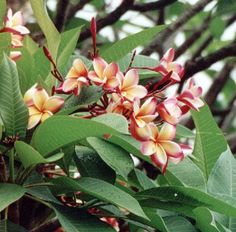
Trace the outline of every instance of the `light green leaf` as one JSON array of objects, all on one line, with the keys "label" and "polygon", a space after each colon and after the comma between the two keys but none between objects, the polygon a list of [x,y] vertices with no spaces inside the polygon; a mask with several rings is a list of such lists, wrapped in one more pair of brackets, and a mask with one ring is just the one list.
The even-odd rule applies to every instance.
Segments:
[{"label": "light green leaf", "polygon": [[18,185],[14,184],[4,183],[0,183],[0,212],[14,202],[18,200],[25,194],[26,190],[26,189]]},{"label": "light green leaf", "polygon": [[210,210],[205,207],[199,207],[193,210],[193,211],[196,217],[197,227],[203,232],[220,232],[220,231],[217,227],[213,214],[210,211]]},{"label": "light green leaf", "polygon": [[194,149],[193,153],[196,158],[194,161],[199,167],[202,171],[206,179],[208,179],[209,175],[217,160],[223,151],[224,152],[227,148],[227,143],[221,131],[218,127],[210,111],[209,107],[206,105],[201,108],[200,112],[191,111],[196,128],[196,136]]},{"label": "light green leaf", "polygon": [[60,41],[60,35],[50,18],[47,12],[46,5],[46,1],[42,0],[36,0],[38,1],[32,0],[30,0],[31,6],[33,10],[34,16],[36,17],[37,23],[38,23],[46,38],[49,50],[51,53],[54,60],[56,60],[58,49]]},{"label": "light green leaf", "polygon": [[2,60],[3,56],[4,53],[8,55],[10,50],[11,44],[11,37],[10,33],[9,33],[3,32],[5,33],[0,33],[0,60]]},{"label": "light green leaf", "polygon": [[31,166],[43,163],[47,163],[54,162],[62,158],[64,154],[62,153],[58,153],[46,159],[37,151],[34,148],[27,144],[21,141],[17,141],[14,146],[19,158],[21,161],[25,169],[26,168],[31,167]]},{"label": "light green leaf", "polygon": [[0,66],[0,113],[5,129],[5,136],[15,136],[24,137],[26,133],[26,129],[28,121],[28,109],[24,103],[23,98],[20,91],[19,85],[18,74],[15,63],[9,59],[5,54]]},{"label": "light green leaf", "polygon": [[224,32],[225,28],[225,26],[226,26],[224,21],[220,18],[222,17],[217,16],[219,17],[212,18],[214,19],[210,22],[209,30],[210,28],[210,31],[215,38],[220,39]]},{"label": "light green leaf", "polygon": [[150,41],[161,31],[166,27],[164,26],[157,26],[155,27],[146,29],[140,32],[136,33],[116,42],[111,46],[104,51],[101,55],[107,62],[116,61],[120,59],[137,47],[137,46],[142,45]]},{"label": "light green leaf", "polygon": [[93,149],[87,147],[81,146],[76,146],[75,150],[76,154],[75,158],[74,159],[79,172],[80,173],[82,177],[91,177],[100,179],[111,183],[114,184],[116,178],[116,174],[99,156]]},{"label": "light green leaf", "polygon": [[179,138],[187,138],[191,139],[195,138],[195,135],[191,130],[184,126],[180,124],[177,124],[176,129],[176,137]]},{"label": "light green leaf", "polygon": [[86,139],[88,142],[99,155],[106,164],[108,165],[120,175],[127,180],[127,177],[129,173],[133,170],[134,166],[134,165],[133,161],[129,153],[123,149],[122,148],[98,138],[92,137]]},{"label": "light green leaf", "polygon": [[[222,153],[220,157],[217,161],[209,177],[207,185],[208,186],[208,190],[211,194],[216,195],[216,196],[220,194],[232,197],[236,200],[236,161],[229,148],[224,152]],[[222,216],[219,215],[220,218],[224,226],[225,226],[235,232],[236,228],[236,218],[231,218],[221,215]]]},{"label": "light green leaf", "polygon": [[236,217],[236,203],[232,201],[233,200],[227,198],[217,197],[214,196],[190,187],[179,187],[175,186],[177,187],[161,187],[150,189],[140,192],[136,194],[136,197],[141,198],[145,198],[156,199],[162,201],[169,201],[175,203],[181,203],[181,204],[193,207],[207,207],[212,210],[226,215]]},{"label": "light green leaf", "polygon": [[54,204],[54,210],[59,221],[65,230],[69,232],[92,232],[96,231],[97,232],[115,232],[115,231],[112,227],[105,223],[99,220],[95,217],[89,214],[82,210],[70,207],[61,206]]},{"label": "light green leaf", "polygon": [[0,3],[0,10],[1,8],[0,15],[0,30],[3,26],[4,17],[6,14],[6,0],[1,0]]},{"label": "light green leaf", "polygon": [[23,42],[24,46],[24,48],[25,48],[29,51],[32,56],[33,56],[34,53],[39,49],[39,45],[28,35],[25,35],[24,38]]},{"label": "light green leaf", "polygon": [[53,182],[54,184],[59,185],[64,187],[65,191],[69,191],[74,192],[81,191],[97,198],[103,201],[116,205],[125,209],[138,216],[148,219],[139,204],[137,200],[127,193],[120,189],[104,181],[97,179],[88,177],[84,177],[79,179],[76,181],[66,177],[59,177],[61,178],[54,179]]}]

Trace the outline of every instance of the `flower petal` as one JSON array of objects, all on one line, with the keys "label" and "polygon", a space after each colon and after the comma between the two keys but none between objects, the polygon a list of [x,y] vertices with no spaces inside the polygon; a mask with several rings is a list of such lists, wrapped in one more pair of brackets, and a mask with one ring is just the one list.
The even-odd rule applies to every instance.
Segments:
[{"label": "flower petal", "polygon": [[57,112],[63,105],[64,103],[64,99],[60,97],[56,96],[53,96],[49,98],[45,103],[44,108],[43,106],[44,110],[49,111],[53,113]]},{"label": "flower petal", "polygon": [[168,162],[168,158],[163,148],[159,146],[157,146],[156,149],[157,149],[155,154],[151,155],[151,159],[155,165],[156,164],[159,167],[161,167],[163,173],[165,173]]},{"label": "flower petal", "polygon": [[128,71],[125,76],[123,80],[123,83],[122,88],[128,88],[132,86],[137,85],[139,81],[139,77],[138,72],[136,69],[132,69]]},{"label": "flower petal", "polygon": [[32,106],[28,107],[29,112],[29,116],[35,115],[36,114],[40,114],[41,113],[36,107]]},{"label": "flower petal", "polygon": [[139,114],[140,115],[151,115],[155,113],[156,112],[157,100],[154,98],[148,98],[143,104],[140,109]]},{"label": "flower petal", "polygon": [[75,59],[73,63],[73,67],[74,67],[77,73],[77,77],[84,76],[85,78],[88,74],[88,71],[84,63],[81,59]]},{"label": "flower petal", "polygon": [[164,60],[169,63],[170,62],[172,62],[174,60],[175,52],[173,48],[170,48],[164,55],[162,59],[163,60]]},{"label": "flower petal", "polygon": [[47,91],[42,88],[38,87],[35,92],[33,96],[33,102],[34,104],[38,109],[39,110],[41,111],[42,110],[45,103],[48,99],[49,97]]},{"label": "flower petal", "polygon": [[141,128],[139,128],[133,120],[131,120],[130,129],[130,131],[133,137],[138,140],[141,141],[145,141],[149,140],[151,135],[151,131],[149,125],[147,125]]},{"label": "flower petal", "polygon": [[39,114],[35,114],[29,117],[28,126],[28,127],[26,128],[31,129],[34,127],[40,122],[42,114],[40,112]]},{"label": "flower petal", "polygon": [[95,57],[93,61],[93,64],[94,70],[99,77],[101,77],[102,76],[104,71],[108,64],[107,63],[107,62],[100,57]]},{"label": "flower petal", "polygon": [[181,148],[177,143],[170,141],[163,141],[162,140],[161,145],[166,152],[168,156],[171,156],[177,158],[182,157],[183,159],[184,155]]},{"label": "flower petal", "polygon": [[141,145],[141,151],[143,154],[144,155],[149,156],[154,154],[155,152],[156,154],[156,144],[152,141],[145,141],[147,142],[142,142]]},{"label": "flower petal", "polygon": [[147,94],[147,89],[144,87],[140,85],[135,85],[137,86],[133,86],[125,89],[121,91],[122,96],[123,96],[128,99],[128,100],[133,101],[135,97],[137,97],[141,99],[142,98],[146,96]]},{"label": "flower petal", "polygon": [[119,70],[119,68],[117,64],[115,63],[110,63],[104,70],[103,75],[107,77],[108,79],[110,78],[114,78]]},{"label": "flower petal", "polygon": [[65,80],[62,86],[63,91],[65,92],[69,92],[73,90],[78,86],[78,82],[77,79],[73,78],[69,78]]},{"label": "flower petal", "polygon": [[43,113],[43,114],[41,118],[41,122],[43,122],[54,114],[50,113],[52,112],[47,112]]},{"label": "flower petal", "polygon": [[30,88],[30,89],[25,92],[24,97],[24,101],[28,106],[33,105],[33,97],[37,89],[36,87],[37,85],[36,83],[35,85]]},{"label": "flower petal", "polygon": [[162,127],[159,134],[158,139],[159,141],[164,140],[173,140],[175,137],[176,131],[176,127],[173,125],[166,123],[162,126]]}]

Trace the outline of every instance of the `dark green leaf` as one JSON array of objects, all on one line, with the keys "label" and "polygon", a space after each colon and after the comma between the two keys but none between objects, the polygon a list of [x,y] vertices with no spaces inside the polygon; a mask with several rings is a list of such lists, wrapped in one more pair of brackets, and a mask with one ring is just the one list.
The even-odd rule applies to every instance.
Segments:
[{"label": "dark green leaf", "polygon": [[0,10],[1,8],[0,15],[0,30],[3,26],[4,17],[6,14],[6,6],[7,8],[6,4],[6,0],[1,0],[0,3]]},{"label": "dark green leaf", "polygon": [[4,123],[5,131],[6,136],[15,136],[24,137],[26,133],[26,129],[28,121],[28,109],[24,103],[23,98],[20,91],[19,83],[18,74],[15,63],[9,59],[5,54],[0,66],[0,114]]},{"label": "dark green leaf", "polygon": [[27,232],[27,230],[19,225],[15,224],[8,220],[3,220],[1,221],[0,222],[0,231],[3,232]]}]

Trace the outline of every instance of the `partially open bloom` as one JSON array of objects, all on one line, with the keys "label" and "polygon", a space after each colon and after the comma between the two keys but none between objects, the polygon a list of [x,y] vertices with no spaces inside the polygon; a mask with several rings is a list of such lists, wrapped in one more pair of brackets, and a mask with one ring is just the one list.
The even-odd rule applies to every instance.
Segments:
[{"label": "partially open bloom", "polygon": [[65,92],[72,92],[76,95],[80,95],[79,94],[83,85],[88,85],[89,83],[87,78],[88,74],[88,71],[85,65],[82,60],[78,59],[75,59],[73,63],[73,65],[69,71],[66,77],[66,79],[62,86],[62,90]]},{"label": "partially open bloom", "polygon": [[116,218],[106,217],[101,218],[99,219],[107,223],[113,227],[117,232],[119,231],[119,224]]},{"label": "partially open bloom", "polygon": [[200,98],[200,97],[202,94],[202,89],[200,86],[196,86],[193,79],[192,78],[188,80],[187,84],[187,88],[177,97],[178,101],[182,102],[184,104],[181,108],[183,112],[184,113],[190,109],[194,109],[194,110],[198,111],[200,110],[198,109],[204,105],[204,103]]},{"label": "partially open bloom", "polygon": [[96,57],[93,59],[93,63],[94,71],[89,72],[89,79],[99,86],[103,86],[104,89],[109,90],[115,89],[119,84],[119,81],[116,76],[117,72],[119,72],[119,68],[117,64],[113,62],[109,64],[104,60],[100,57]]},{"label": "partially open bloom", "polygon": [[153,121],[158,115],[158,114],[156,111],[157,101],[156,99],[152,97],[153,98],[148,98],[142,105],[140,108],[140,100],[139,98],[135,98],[133,105],[133,113],[131,118],[133,122],[135,122],[138,127],[143,127],[147,124]]},{"label": "partially open bloom", "polygon": [[158,103],[157,110],[163,120],[170,124],[175,125],[178,123],[180,118],[182,114],[182,112],[178,104],[178,102],[176,98],[170,98],[165,100],[159,104]]},{"label": "partially open bloom", "polygon": [[24,98],[24,100],[28,107],[29,113],[28,129],[30,129],[36,126],[39,122],[43,122],[44,121],[55,113],[62,107],[64,103],[64,99],[60,97],[56,96],[49,97],[48,93],[42,88],[37,86],[34,86],[26,92]]},{"label": "partially open bloom", "polygon": [[11,51],[10,54],[10,59],[12,59],[14,61],[18,60],[21,56],[21,52],[19,51]]},{"label": "partially open bloom", "polygon": [[131,69],[124,76],[123,73],[119,72],[117,75],[118,78],[120,82],[119,88],[121,95],[125,98],[130,101],[133,101],[135,97],[136,98],[140,98],[140,99],[146,96],[147,94],[147,89],[144,87],[140,85],[138,85],[139,79],[138,71],[135,69]]},{"label": "partially open bloom", "polygon": [[176,127],[170,124],[164,124],[159,132],[158,128],[153,124],[150,124],[151,134],[149,140],[141,143],[141,150],[144,155],[151,156],[152,161],[158,166],[162,168],[162,172],[165,173],[168,162],[172,157],[175,161],[175,163],[181,161],[184,157],[184,155],[180,146],[176,143],[172,141],[174,139],[176,131]]}]

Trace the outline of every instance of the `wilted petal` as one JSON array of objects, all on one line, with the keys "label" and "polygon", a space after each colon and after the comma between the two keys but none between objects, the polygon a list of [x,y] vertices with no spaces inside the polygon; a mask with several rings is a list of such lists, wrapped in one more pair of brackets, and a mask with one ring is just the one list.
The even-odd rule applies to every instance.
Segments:
[{"label": "wilted petal", "polygon": [[159,134],[158,139],[159,141],[164,140],[173,140],[175,137],[176,131],[176,127],[170,124],[166,123],[162,126],[162,127]]},{"label": "wilted petal", "polygon": [[107,63],[107,62],[100,57],[95,57],[93,61],[93,64],[94,70],[99,77],[101,77],[102,76],[104,71],[108,64]]},{"label": "wilted petal", "polygon": [[42,114],[40,112],[39,114],[35,114],[29,117],[28,126],[28,127],[26,128],[31,129],[34,127],[40,122]]},{"label": "wilted petal", "polygon": [[42,110],[45,103],[48,99],[49,97],[47,91],[42,88],[37,88],[33,96],[33,102],[36,107],[41,111]]},{"label": "wilted petal", "polygon": [[64,103],[64,99],[60,97],[56,96],[53,96],[49,98],[45,103],[44,108],[43,106],[44,110],[49,111],[53,113],[57,112],[63,105]]},{"label": "wilted petal", "polygon": [[124,88],[125,89],[130,87],[133,86],[137,85],[139,81],[139,77],[138,72],[136,69],[132,69],[128,71],[125,76],[123,80],[122,88]]},{"label": "wilted petal", "polygon": [[141,145],[141,152],[145,155],[149,156],[154,154],[155,152],[156,154],[156,144],[152,141],[145,141],[147,142],[142,142]]}]

